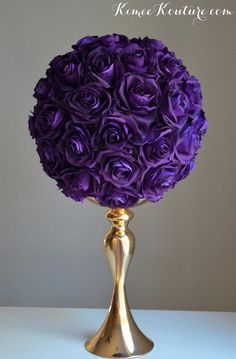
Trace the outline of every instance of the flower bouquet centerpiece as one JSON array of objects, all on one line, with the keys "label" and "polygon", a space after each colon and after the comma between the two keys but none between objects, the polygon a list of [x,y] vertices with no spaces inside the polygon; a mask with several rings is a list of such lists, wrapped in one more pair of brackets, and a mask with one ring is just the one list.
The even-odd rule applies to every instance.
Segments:
[{"label": "flower bouquet centerpiece", "polygon": [[155,202],[163,198],[164,193],[175,186],[177,182],[185,178],[194,167],[196,154],[207,128],[207,124],[202,106],[202,97],[200,85],[197,79],[190,75],[183,63],[159,40],[135,38],[130,40],[126,36],[114,34],[103,36],[89,36],[81,39],[73,47],[72,51],[54,58],[46,72],[46,77],[40,79],[35,88],[34,97],[38,100],[29,119],[29,130],[36,143],[38,153],[44,170],[57,184],[62,193],[76,201],[82,201],[87,198],[102,206],[108,207],[107,217],[113,225],[105,238],[105,251],[111,266],[114,282],[112,301],[105,322],[95,336],[86,343],[86,348],[95,354],[107,357],[132,357],[141,355],[151,350],[153,344],[138,328],[129,309],[125,289],[125,279],[129,263],[134,251],[134,237],[126,225],[133,216],[129,208],[145,201]]}]

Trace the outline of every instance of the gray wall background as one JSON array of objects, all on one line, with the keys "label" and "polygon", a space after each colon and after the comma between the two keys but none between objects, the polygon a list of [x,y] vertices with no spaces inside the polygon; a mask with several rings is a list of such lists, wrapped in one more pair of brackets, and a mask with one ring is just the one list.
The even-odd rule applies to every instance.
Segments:
[{"label": "gray wall background", "polygon": [[[54,182],[43,173],[32,141],[27,130],[28,115],[34,104],[33,88],[38,79],[43,76],[50,60],[57,54],[64,54],[77,39],[88,34],[124,33],[130,36],[147,36],[162,39],[177,56],[183,59],[190,72],[198,77],[202,85],[205,111],[209,121],[209,129],[198,156],[196,168],[189,177],[166,195],[164,200],[156,204],[148,204],[136,209],[131,227],[136,235],[136,251],[128,276],[128,292],[130,304],[133,308],[152,308],[236,311],[235,167],[235,92],[236,88],[235,67],[235,15],[230,17],[211,17],[205,22],[192,26],[190,17],[146,17],[141,19],[128,17],[114,17],[110,9],[113,1],[105,0],[0,0],[0,161],[0,305],[41,306],[107,307],[111,296],[112,282],[110,271],[103,253],[103,236],[108,228],[103,209],[86,202],[81,205],[63,197],[58,191]],[[224,7],[236,10],[236,1],[194,1],[190,4],[208,8]],[[132,7],[150,7],[156,2],[147,0],[139,1],[129,0]],[[190,2],[184,1],[172,1],[172,7],[178,7]]]}]

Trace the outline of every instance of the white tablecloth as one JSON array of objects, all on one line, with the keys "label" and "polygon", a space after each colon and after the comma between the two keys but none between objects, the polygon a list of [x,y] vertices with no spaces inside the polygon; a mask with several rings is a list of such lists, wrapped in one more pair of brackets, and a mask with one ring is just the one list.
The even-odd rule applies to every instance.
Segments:
[{"label": "white tablecloth", "polygon": [[[106,314],[106,310],[100,309],[43,308],[0,307],[0,359],[91,359],[96,357],[84,349],[84,342],[101,326]],[[144,356],[145,359],[236,359],[236,313],[210,312],[172,311],[146,310],[132,310],[133,316],[144,334],[154,341],[155,347],[150,353]]]}]

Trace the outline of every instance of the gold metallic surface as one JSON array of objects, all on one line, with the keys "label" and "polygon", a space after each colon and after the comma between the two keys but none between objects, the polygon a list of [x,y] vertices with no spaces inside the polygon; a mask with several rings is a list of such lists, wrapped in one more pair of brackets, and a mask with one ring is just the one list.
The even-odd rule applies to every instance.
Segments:
[{"label": "gold metallic surface", "polygon": [[132,358],[144,355],[153,349],[153,342],[148,339],[140,330],[136,324],[129,308],[126,294],[125,283],[128,268],[134,252],[135,246],[135,239],[133,234],[128,227],[128,222],[133,218],[133,213],[128,209],[109,209],[106,216],[111,223],[111,228],[104,239],[105,253],[109,262],[112,272],[114,286],[112,298],[109,310],[105,320],[99,331],[88,341],[84,345],[89,352],[102,357],[111,358]]}]

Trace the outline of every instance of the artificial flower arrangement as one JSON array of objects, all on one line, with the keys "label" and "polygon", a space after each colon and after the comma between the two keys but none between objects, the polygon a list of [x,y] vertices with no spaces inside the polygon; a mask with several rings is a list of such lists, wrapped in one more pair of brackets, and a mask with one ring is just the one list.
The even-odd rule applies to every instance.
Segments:
[{"label": "artificial flower arrangement", "polygon": [[99,37],[95,36],[84,37],[75,44],[72,51],[54,58],[46,72],[46,77],[40,79],[35,88],[34,96],[38,101],[28,122],[31,135],[36,141],[37,149],[43,168],[47,174],[56,181],[58,186],[65,195],[77,201],[81,201],[87,197],[94,197],[99,204],[112,208],[127,208],[144,199],[153,202],[160,200],[166,191],[174,187],[177,182],[185,178],[194,167],[195,158],[202,138],[206,131],[207,124],[202,106],[202,97],[200,85],[197,79],[189,74],[183,63],[160,41],[146,37],[129,39],[123,35],[114,34]]}]

